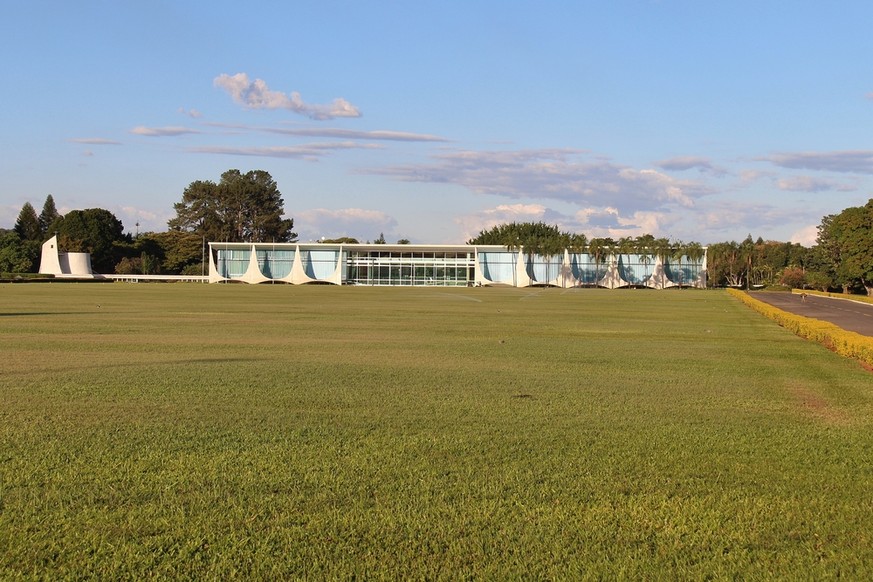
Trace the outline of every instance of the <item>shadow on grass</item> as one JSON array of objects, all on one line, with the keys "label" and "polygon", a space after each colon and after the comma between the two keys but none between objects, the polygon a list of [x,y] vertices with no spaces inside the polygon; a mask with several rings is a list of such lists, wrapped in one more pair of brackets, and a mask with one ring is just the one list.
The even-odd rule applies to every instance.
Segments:
[{"label": "shadow on grass", "polygon": [[32,316],[47,316],[70,315],[75,315],[88,314],[92,313],[83,311],[81,312],[32,312],[10,313],[0,313],[0,317],[9,317]]}]

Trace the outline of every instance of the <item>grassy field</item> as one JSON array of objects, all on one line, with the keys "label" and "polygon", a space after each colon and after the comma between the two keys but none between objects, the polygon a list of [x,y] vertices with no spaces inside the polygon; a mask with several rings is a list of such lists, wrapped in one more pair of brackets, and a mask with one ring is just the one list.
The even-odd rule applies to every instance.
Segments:
[{"label": "grassy field", "polygon": [[873,375],[858,365],[792,335],[720,291],[642,291],[364,288],[219,285],[0,284],[0,579],[20,578],[469,578],[746,578],[871,579],[873,571]]}]

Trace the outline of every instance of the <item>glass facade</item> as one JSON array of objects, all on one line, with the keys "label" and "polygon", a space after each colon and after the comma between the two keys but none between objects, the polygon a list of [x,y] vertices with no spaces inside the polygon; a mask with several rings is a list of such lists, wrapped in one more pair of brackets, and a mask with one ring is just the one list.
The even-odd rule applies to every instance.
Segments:
[{"label": "glass facade", "polygon": [[318,280],[322,280],[329,279],[334,273],[338,265],[340,253],[338,249],[314,250],[301,250],[301,260],[304,271],[308,277]]},{"label": "glass facade", "polygon": [[275,249],[257,249],[256,254],[259,268],[265,277],[272,279],[280,279],[288,276],[291,272],[294,260],[295,250]]},{"label": "glass facade", "polygon": [[533,283],[548,284],[553,282],[567,273],[562,273],[563,260],[564,258],[563,253],[559,255],[547,256],[536,255],[530,256],[526,256],[525,259],[527,273]]},{"label": "glass facade", "polygon": [[238,281],[252,283],[280,281],[296,284],[321,283],[378,286],[456,286],[505,285],[519,287],[550,285],[561,287],[646,287],[659,289],[678,286],[706,287],[706,254],[691,261],[688,257],[663,259],[642,253],[634,254],[604,253],[597,262],[591,253],[565,251],[552,256],[526,255],[523,249],[511,250],[495,245],[393,245],[306,243],[225,243],[210,243],[210,281]]},{"label": "glass facade", "polygon": [[593,256],[586,253],[574,253],[570,255],[570,268],[573,278],[577,281],[577,285],[584,286],[596,286],[605,275],[607,267],[602,258],[600,264],[596,264]]},{"label": "glass facade", "polygon": [[516,251],[490,251],[479,251],[479,261],[482,272],[485,279],[494,282],[500,282],[514,285],[518,278],[517,266],[519,253]]},{"label": "glass facade", "polygon": [[348,251],[346,261],[347,270],[345,280],[345,284],[380,286],[465,286],[472,285],[475,279],[475,258],[472,249],[468,252],[408,251],[387,250],[383,251]]},{"label": "glass facade", "polygon": [[682,256],[680,259],[672,258],[667,259],[664,266],[665,273],[670,280],[681,286],[691,285],[697,280],[701,273],[701,264],[697,261],[692,261],[686,256]]},{"label": "glass facade", "polygon": [[649,282],[653,274],[654,258],[648,255],[630,254],[622,254],[617,257],[618,272],[622,280],[633,286],[646,286]]},{"label": "glass facade", "polygon": [[243,276],[247,271],[251,255],[251,248],[245,248],[243,249],[222,249],[217,252],[216,261],[216,268],[221,276],[225,278],[238,278]]}]

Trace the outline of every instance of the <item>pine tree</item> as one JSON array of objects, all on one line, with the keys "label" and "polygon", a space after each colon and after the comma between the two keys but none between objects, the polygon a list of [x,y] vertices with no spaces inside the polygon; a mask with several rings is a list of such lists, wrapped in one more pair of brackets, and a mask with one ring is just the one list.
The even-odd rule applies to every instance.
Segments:
[{"label": "pine tree", "polygon": [[21,240],[39,240],[41,237],[38,218],[34,208],[29,202],[26,202],[20,212],[14,228],[14,230]]},{"label": "pine tree", "polygon": [[277,185],[268,172],[261,170],[251,171],[243,174],[238,170],[229,170],[222,174],[220,182],[202,181],[192,182],[184,191],[182,201],[173,205],[177,215],[167,223],[171,230],[192,232],[211,241],[250,242],[294,242],[298,235],[292,231],[294,219],[283,219],[284,203]]},{"label": "pine tree", "polygon": [[47,238],[48,232],[51,225],[60,215],[57,210],[52,196],[50,193],[46,199],[41,213],[38,218],[39,231],[43,238]]}]

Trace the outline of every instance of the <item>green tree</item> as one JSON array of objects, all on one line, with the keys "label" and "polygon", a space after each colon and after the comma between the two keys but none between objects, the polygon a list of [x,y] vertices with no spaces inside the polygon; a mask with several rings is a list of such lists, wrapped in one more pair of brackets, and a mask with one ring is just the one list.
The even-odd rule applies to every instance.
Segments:
[{"label": "green tree", "polygon": [[[528,276],[532,281],[536,280],[534,266],[535,257],[543,252],[542,249],[542,245],[545,239],[539,237],[534,233],[528,233],[522,240],[521,248],[524,252],[526,259],[525,263]],[[541,283],[539,280],[535,282]]]},{"label": "green tree", "polygon": [[140,258],[123,257],[114,267],[115,274],[123,275],[142,274],[142,263]]},{"label": "green tree", "polygon": [[3,230],[0,234],[0,273],[23,273],[36,272],[40,249],[40,242],[33,240],[22,240],[17,233],[11,230]]},{"label": "green tree", "polygon": [[262,170],[250,171],[244,174],[234,168],[223,173],[219,184],[209,181],[194,181],[186,188],[181,202],[174,204],[176,216],[167,223],[171,230],[192,232],[210,241],[251,242],[294,242],[298,236],[293,231],[293,219],[282,218],[284,211],[284,202],[277,185],[268,172]]},{"label": "green tree", "polygon": [[466,242],[471,245],[497,245],[506,246],[508,242],[516,242],[526,240],[560,238],[563,234],[556,225],[551,225],[541,222],[534,223],[530,222],[513,222],[497,225],[487,230],[483,230],[475,237]]},{"label": "green tree", "polygon": [[636,240],[632,237],[621,237],[616,245],[617,252],[625,257],[623,273],[620,273],[621,278],[628,282],[632,286],[636,286],[639,281],[638,277],[630,266],[630,256],[637,253],[637,245]]},{"label": "green tree", "polygon": [[359,244],[359,240],[355,238],[351,237],[338,237],[340,238],[329,239],[325,239],[321,241],[322,243],[343,244]]},{"label": "green tree", "polygon": [[[146,238],[155,241],[161,252],[156,252],[149,248],[140,248],[140,250],[161,258],[161,271],[170,274],[181,274],[187,267],[200,266],[206,260],[207,240],[196,233],[170,230],[165,232],[155,233],[148,233]],[[136,242],[145,237],[141,235]],[[201,268],[197,275],[204,270]]]},{"label": "green tree", "polygon": [[568,244],[569,235],[557,232],[557,227],[554,227],[555,231],[548,236],[542,236],[532,232],[523,241],[522,247],[526,254],[530,277],[535,278],[535,268],[538,258],[542,263],[545,280],[536,282],[545,285],[551,285],[556,276],[552,269],[557,256],[563,253]]},{"label": "green tree", "polygon": [[677,267],[675,273],[677,280],[675,283],[677,283],[680,289],[686,284],[685,279],[685,274],[682,268],[682,260],[685,255],[687,244],[680,240],[671,243],[671,250],[670,258],[676,260]]},{"label": "green tree", "polygon": [[574,233],[569,236],[567,247],[570,253],[574,255],[574,259],[577,270],[578,280],[577,285],[585,284],[582,268],[579,257],[583,253],[587,252],[587,248],[588,242],[587,238],[584,234]]},{"label": "green tree", "polygon": [[802,266],[807,251],[800,245],[795,243],[781,242],[769,240],[763,241],[759,239],[755,244],[753,279],[757,284],[775,284],[780,275],[786,268],[791,266],[795,267]]},{"label": "green tree", "polygon": [[824,265],[835,282],[846,294],[856,285],[863,286],[868,296],[873,296],[873,241],[873,198],[864,206],[847,208],[838,214],[824,217],[818,229],[817,245],[820,249]]},{"label": "green tree", "polygon": [[42,235],[39,225],[38,217],[34,208],[29,202],[25,202],[19,214],[13,230],[19,237],[23,241],[41,241]]},{"label": "green tree", "polygon": [[824,292],[826,292],[835,285],[833,279],[825,271],[811,270],[806,272],[805,280],[807,285],[811,288]]},{"label": "green tree", "polygon": [[57,232],[59,248],[72,252],[87,252],[91,254],[92,269],[99,273],[112,273],[119,258],[115,242],[130,242],[130,237],[125,235],[121,221],[114,216],[110,211],[98,208],[82,210],[74,210],[55,220],[50,227],[50,232]]},{"label": "green tree", "polygon": [[127,238],[113,242],[113,255],[116,262],[113,270],[118,274],[158,274],[162,271],[160,267],[164,254],[163,249],[155,238],[155,233],[147,233],[141,234],[132,240]]},{"label": "green tree", "polygon": [[373,241],[373,244],[387,244],[387,242],[385,238],[383,233],[380,232],[380,234],[378,238]]},{"label": "green tree", "polygon": [[[536,256],[545,261],[546,278],[550,281],[555,278],[552,274],[552,264],[555,256],[562,252],[569,245],[570,235],[562,231],[555,225],[549,225],[543,222],[513,222],[497,225],[487,230],[483,230],[476,236],[466,242],[471,245],[498,245],[503,246],[516,258],[517,251],[524,250],[527,260],[527,266],[531,276]],[[517,285],[517,276],[515,262],[513,260],[513,285]]]},{"label": "green tree", "polygon": [[50,193],[45,200],[41,213],[38,218],[39,227],[43,240],[48,238],[54,233],[49,233],[49,229],[53,222],[61,217],[56,208],[53,197]]},{"label": "green tree", "polygon": [[[547,276],[549,281],[555,280],[560,273],[561,276],[561,287],[564,287],[566,282],[566,271],[564,265],[565,250],[570,246],[571,234],[562,232],[559,236],[548,239],[543,248],[546,254],[547,262]],[[553,274],[551,270],[556,262],[555,258],[559,258],[560,262],[558,268],[560,272]]]},{"label": "green tree", "polygon": [[639,257],[640,262],[644,264],[644,275],[642,279],[643,286],[649,285],[650,271],[650,266],[655,258],[654,250],[655,240],[654,236],[650,234],[645,234],[636,238],[635,243],[636,252]]},{"label": "green tree", "polygon": [[743,265],[739,245],[736,241],[716,243],[709,246],[708,259],[708,270],[709,280],[712,285],[721,286],[741,287],[743,283]]},{"label": "green tree", "polygon": [[750,233],[739,246],[739,254],[743,264],[744,272],[744,278],[747,291],[753,283],[753,269],[755,262],[756,251],[754,242]]},{"label": "green tree", "polygon": [[793,266],[784,269],[780,277],[779,282],[781,284],[793,288],[804,288],[806,285],[806,275],[802,268]]},{"label": "green tree", "polygon": [[589,258],[593,259],[594,269],[594,278],[593,285],[597,286],[602,278],[599,268],[603,265],[613,246],[613,241],[608,238],[595,237],[589,240],[588,247]]},{"label": "green tree", "polygon": [[696,242],[691,242],[685,245],[684,254],[688,260],[689,280],[696,280],[700,274],[698,267],[702,258],[706,255],[706,251],[700,243]]}]

